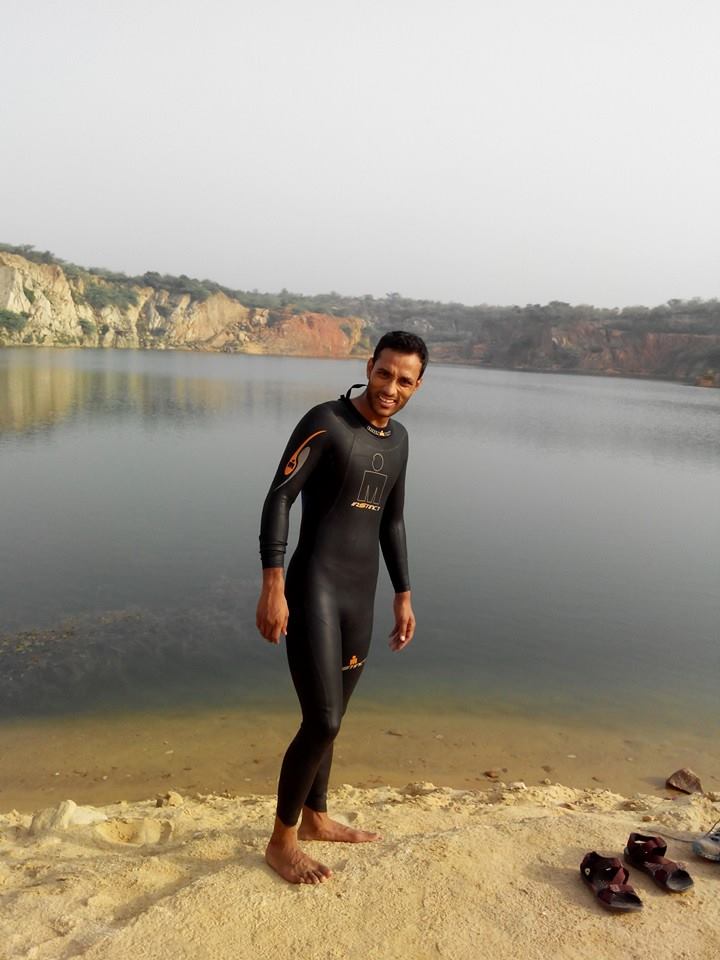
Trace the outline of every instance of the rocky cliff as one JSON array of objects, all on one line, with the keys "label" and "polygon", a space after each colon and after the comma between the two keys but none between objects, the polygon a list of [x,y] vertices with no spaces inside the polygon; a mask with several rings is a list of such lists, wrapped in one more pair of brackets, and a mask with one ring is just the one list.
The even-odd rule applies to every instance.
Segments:
[{"label": "rocky cliff", "polygon": [[138,278],[79,268],[48,255],[26,256],[0,249],[0,345],[29,345],[181,349],[287,355],[341,357],[367,353],[378,333],[400,327],[416,331],[427,338],[434,361],[477,364],[507,369],[560,371],[663,378],[720,387],[720,303],[672,301],[662,307],[607,310],[556,303],[518,307],[479,307],[406,300],[393,293],[378,301],[371,297],[345,298],[332,294],[309,298],[298,295],[252,295],[224,289],[211,282],[147,274]]},{"label": "rocky cliff", "polygon": [[26,345],[177,349],[338,357],[350,356],[359,345],[366,325],[358,317],[339,317],[287,307],[277,310],[249,307],[220,291],[202,299],[153,287],[133,286],[128,290],[91,275],[68,276],[60,265],[33,262],[14,254],[0,252],[0,345]]},{"label": "rocky cliff", "polygon": [[706,334],[660,331],[618,329],[599,323],[579,322],[573,325],[557,326],[550,322],[538,326],[501,333],[481,331],[461,347],[455,342],[436,342],[432,344],[432,355],[435,360],[450,362],[459,360],[507,369],[601,374],[611,376],[627,376],[677,380],[705,386],[720,387],[720,334]]}]

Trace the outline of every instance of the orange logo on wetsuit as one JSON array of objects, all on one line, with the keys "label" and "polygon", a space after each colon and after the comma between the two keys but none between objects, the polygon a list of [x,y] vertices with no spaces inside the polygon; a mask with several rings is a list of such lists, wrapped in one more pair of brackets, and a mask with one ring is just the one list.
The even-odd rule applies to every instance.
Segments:
[{"label": "orange logo on wetsuit", "polygon": [[301,468],[308,458],[310,451],[309,443],[316,437],[327,432],[323,429],[315,432],[306,438],[303,442],[291,456],[285,465],[283,472],[286,479],[283,480],[275,487],[273,492],[277,490],[290,481],[297,470]]},{"label": "orange logo on wetsuit", "polygon": [[352,655],[347,665],[342,667],[342,671],[345,671],[358,668],[362,666],[365,662],[365,660],[359,661],[356,655]]},{"label": "orange logo on wetsuit", "polygon": [[[326,430],[320,430],[315,432],[308,437],[303,442],[291,456],[284,468],[284,475],[288,476],[294,472],[298,466],[298,461],[302,452],[312,439],[326,432]],[[302,459],[300,465],[307,459],[308,451]]]}]

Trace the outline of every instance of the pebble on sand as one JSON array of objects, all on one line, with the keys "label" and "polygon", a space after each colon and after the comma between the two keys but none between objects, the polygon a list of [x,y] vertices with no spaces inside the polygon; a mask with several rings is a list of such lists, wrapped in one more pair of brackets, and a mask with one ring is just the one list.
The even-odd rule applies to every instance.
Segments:
[{"label": "pebble on sand", "polygon": [[162,795],[158,795],[156,799],[156,807],[162,807],[169,806],[173,807],[182,805],[185,799],[177,792],[172,790]]}]

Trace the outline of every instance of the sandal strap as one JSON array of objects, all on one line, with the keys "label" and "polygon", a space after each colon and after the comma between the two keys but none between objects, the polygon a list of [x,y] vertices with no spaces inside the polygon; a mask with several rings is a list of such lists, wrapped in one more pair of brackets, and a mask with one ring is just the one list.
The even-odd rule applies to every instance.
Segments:
[{"label": "sandal strap", "polygon": [[630,858],[644,861],[649,859],[653,856],[664,856],[667,850],[667,843],[662,837],[656,836],[649,836],[638,833],[631,833],[628,839],[627,846],[627,851]]},{"label": "sandal strap", "polygon": [[629,873],[618,858],[603,857],[596,853],[590,853],[585,856],[581,865],[581,870],[586,881],[592,884],[600,883],[604,886],[614,885],[619,886],[625,885],[629,877]]}]

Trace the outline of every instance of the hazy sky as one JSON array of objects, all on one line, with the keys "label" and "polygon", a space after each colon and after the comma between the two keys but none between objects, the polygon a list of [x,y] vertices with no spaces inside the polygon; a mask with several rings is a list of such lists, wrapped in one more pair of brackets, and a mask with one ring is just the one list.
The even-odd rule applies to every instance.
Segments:
[{"label": "hazy sky", "polygon": [[720,297],[720,4],[713,0],[203,0],[25,0],[2,8],[0,111],[0,241],[33,244],[72,261],[135,272],[154,270],[214,279],[234,287],[382,295],[393,290],[411,297],[508,304],[562,300],[610,305],[662,302],[672,297]]}]

